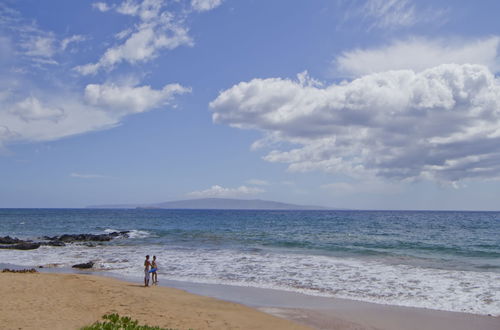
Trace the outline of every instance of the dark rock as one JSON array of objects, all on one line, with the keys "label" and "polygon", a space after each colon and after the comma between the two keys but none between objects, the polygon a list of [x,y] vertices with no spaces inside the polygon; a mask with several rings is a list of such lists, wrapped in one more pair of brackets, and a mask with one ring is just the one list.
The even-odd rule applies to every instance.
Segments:
[{"label": "dark rock", "polygon": [[90,261],[86,263],[77,264],[73,265],[72,268],[85,269],[89,269],[93,267],[94,263],[95,262]]},{"label": "dark rock", "polygon": [[5,269],[2,270],[3,273],[37,273],[37,270],[33,269],[35,268],[27,269],[23,269],[17,270],[5,268]]},{"label": "dark rock", "polygon": [[107,234],[102,234],[98,235],[90,234],[78,234],[74,235],[66,234],[59,237],[58,240],[66,243],[77,242],[93,241],[102,242],[109,241],[114,237]]},{"label": "dark rock", "polygon": [[8,236],[0,237],[0,249],[7,249],[30,250],[39,248],[41,245],[48,246],[55,246],[59,247],[64,246],[68,243],[79,242],[87,242],[86,245],[92,247],[97,246],[91,242],[106,242],[118,237],[128,237],[129,231],[121,231],[119,232],[115,232],[104,234],[66,234],[59,236],[45,236],[41,238],[45,242],[38,242],[26,241]]},{"label": "dark rock", "polygon": [[128,237],[129,231],[123,231],[121,232],[113,232],[105,234],[66,234],[59,236],[52,236],[54,237],[45,236],[44,239],[51,241],[60,241],[64,243],[81,242],[106,242],[111,240],[114,238],[122,236]]},{"label": "dark rock", "polygon": [[4,237],[0,237],[0,244],[15,244],[23,242],[22,240],[15,238],[11,238],[10,236],[6,236]]},{"label": "dark rock", "polygon": [[64,242],[56,240],[52,241],[40,243],[43,245],[48,246],[56,246],[60,247],[61,246],[65,246],[66,244]]},{"label": "dark rock", "polygon": [[22,243],[13,244],[7,245],[0,245],[0,249],[8,249],[27,250],[31,250],[39,248],[41,244],[39,243],[28,242],[22,241]]}]

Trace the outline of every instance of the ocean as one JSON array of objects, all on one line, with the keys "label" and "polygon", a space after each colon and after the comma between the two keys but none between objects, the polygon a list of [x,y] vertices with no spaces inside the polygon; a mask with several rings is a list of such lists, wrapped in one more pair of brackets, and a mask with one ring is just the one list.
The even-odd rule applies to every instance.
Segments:
[{"label": "ocean", "polygon": [[159,278],[178,281],[276,289],[318,296],[343,298],[387,304],[500,316],[500,212],[406,211],[261,211],[239,210],[171,210],[147,209],[125,210],[93,209],[0,209],[0,235],[36,240],[44,236],[87,233],[96,234],[130,230],[129,238],[120,237],[107,242],[95,244],[73,243],[63,247],[47,246],[25,251],[0,249],[0,264],[13,264],[25,267],[52,267],[66,269],[77,263],[93,261],[98,272],[140,280],[143,275],[143,261],[146,254],[158,256]]}]

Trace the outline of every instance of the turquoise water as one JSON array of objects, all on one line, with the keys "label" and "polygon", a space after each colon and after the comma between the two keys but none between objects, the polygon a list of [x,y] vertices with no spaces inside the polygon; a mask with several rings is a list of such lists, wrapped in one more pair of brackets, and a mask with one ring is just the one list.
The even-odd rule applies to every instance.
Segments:
[{"label": "turquoise water", "polygon": [[204,283],[217,283],[281,289],[316,295],[342,297],[376,302],[496,315],[500,314],[500,212],[328,211],[139,210],[49,209],[1,209],[0,214],[0,236],[8,235],[28,239],[71,233],[102,233],[114,230],[132,230],[131,238],[121,238],[93,247],[73,243],[65,247],[44,247],[31,251],[0,250],[0,261],[32,266],[55,264],[61,268],[78,262],[95,261],[97,269],[129,276],[139,276],[144,254],[157,254],[164,277],[171,279]]}]

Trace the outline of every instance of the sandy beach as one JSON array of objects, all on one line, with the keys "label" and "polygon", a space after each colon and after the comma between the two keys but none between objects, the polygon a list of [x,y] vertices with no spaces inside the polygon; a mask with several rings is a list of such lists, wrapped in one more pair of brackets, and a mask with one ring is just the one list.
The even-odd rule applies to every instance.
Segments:
[{"label": "sandy beach", "polygon": [[305,327],[242,305],[187,293],[181,290],[162,287],[143,287],[138,283],[131,283],[98,276],[70,274],[22,274],[0,273],[0,329],[78,329],[101,319],[102,315],[109,313],[117,313],[139,320],[141,324],[180,329],[308,329]]},{"label": "sandy beach", "polygon": [[[306,296],[310,301],[297,301],[297,295],[268,291],[253,291],[249,288],[231,289],[236,296],[257,296],[264,301],[268,301],[269,305],[251,303],[251,307],[205,296],[189,293],[183,290],[159,286],[144,288],[139,283],[127,282],[116,279],[93,275],[36,273],[27,274],[0,273],[0,329],[78,329],[99,320],[105,313],[117,313],[135,318],[143,324],[180,329],[327,329],[350,330],[384,329],[388,330],[433,329],[467,329],[490,330],[499,329],[500,318],[461,313],[446,312],[433,310],[382,305],[339,299],[332,299]],[[283,307],[269,307],[282,299],[288,300],[288,305]],[[292,306],[302,306],[305,302],[310,308],[298,308]]]}]

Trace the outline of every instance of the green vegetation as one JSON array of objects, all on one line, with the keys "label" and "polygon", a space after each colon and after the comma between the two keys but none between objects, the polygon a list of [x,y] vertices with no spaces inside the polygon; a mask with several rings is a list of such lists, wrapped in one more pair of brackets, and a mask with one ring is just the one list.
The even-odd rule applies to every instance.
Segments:
[{"label": "green vegetation", "polygon": [[81,330],[175,330],[173,329],[169,329],[161,328],[157,326],[153,327],[146,325],[139,325],[137,320],[133,320],[129,317],[121,317],[117,314],[108,314],[103,316],[104,322],[96,322],[92,325],[81,328]]}]

